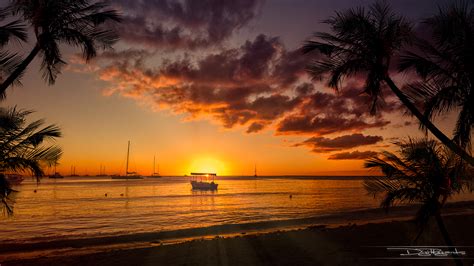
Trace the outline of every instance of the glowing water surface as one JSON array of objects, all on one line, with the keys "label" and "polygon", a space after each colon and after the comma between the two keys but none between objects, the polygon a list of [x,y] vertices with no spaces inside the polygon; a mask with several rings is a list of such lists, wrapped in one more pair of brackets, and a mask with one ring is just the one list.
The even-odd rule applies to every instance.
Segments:
[{"label": "glowing water surface", "polygon": [[[201,227],[223,224],[229,224],[310,217],[314,216],[367,208],[377,207],[380,203],[365,193],[361,179],[347,178],[310,178],[304,177],[284,178],[222,177],[218,178],[219,190],[215,192],[192,192],[188,179],[184,177],[165,177],[156,179],[130,180],[115,180],[105,177],[68,177],[61,180],[44,178],[39,185],[33,180],[25,180],[22,185],[16,187],[20,192],[16,194],[15,214],[11,218],[0,217],[0,239],[5,243],[12,242],[35,241],[66,237],[92,237],[106,235],[141,233]],[[473,199],[472,193],[455,199],[460,200]]]}]

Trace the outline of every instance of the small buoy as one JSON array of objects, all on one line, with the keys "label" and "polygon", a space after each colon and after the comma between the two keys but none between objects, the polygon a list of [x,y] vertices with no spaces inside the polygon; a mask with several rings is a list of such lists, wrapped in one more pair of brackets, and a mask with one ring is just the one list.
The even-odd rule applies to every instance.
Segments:
[{"label": "small buoy", "polygon": [[107,193],[105,193],[105,197],[107,197]]},{"label": "small buoy", "polygon": [[292,199],[292,195],[290,193],[289,198]]},{"label": "small buoy", "polygon": [[35,188],[34,193],[37,193],[37,190]]},{"label": "small buoy", "polygon": [[123,194],[123,193],[119,195],[121,196],[125,195]]}]

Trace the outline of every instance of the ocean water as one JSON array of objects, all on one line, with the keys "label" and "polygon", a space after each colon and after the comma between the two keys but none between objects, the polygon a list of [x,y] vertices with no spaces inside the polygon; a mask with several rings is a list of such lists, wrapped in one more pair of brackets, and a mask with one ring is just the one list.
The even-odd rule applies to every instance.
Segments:
[{"label": "ocean water", "polygon": [[[187,177],[167,177],[138,180],[113,180],[108,177],[68,177],[61,180],[44,178],[38,185],[34,180],[26,180],[15,188],[20,192],[15,195],[14,215],[10,217],[0,217],[0,238],[3,243],[34,242],[62,238],[81,238],[162,231],[227,224],[247,223],[272,220],[303,218],[355,210],[377,207],[380,203],[365,192],[362,180],[353,178],[319,178],[297,177],[290,178],[270,177],[259,178],[247,177],[220,177],[217,181],[219,188],[216,192],[192,191]],[[469,200],[474,199],[472,194],[456,197],[455,200]]]}]

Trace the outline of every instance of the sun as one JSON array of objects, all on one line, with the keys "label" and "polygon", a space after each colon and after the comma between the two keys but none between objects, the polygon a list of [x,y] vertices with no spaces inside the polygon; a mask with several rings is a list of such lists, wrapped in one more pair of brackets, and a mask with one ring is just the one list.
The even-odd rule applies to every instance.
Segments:
[{"label": "sun", "polygon": [[214,173],[216,173],[219,175],[223,175],[227,174],[227,169],[224,163],[221,161],[211,157],[198,157],[192,161],[188,169],[188,172]]}]

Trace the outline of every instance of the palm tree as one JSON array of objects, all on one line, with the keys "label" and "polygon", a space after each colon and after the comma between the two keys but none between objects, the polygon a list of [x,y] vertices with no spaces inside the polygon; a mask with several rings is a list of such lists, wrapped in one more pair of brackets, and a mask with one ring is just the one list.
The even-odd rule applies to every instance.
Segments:
[{"label": "palm tree", "polygon": [[[0,26],[0,48],[2,48],[13,40],[20,42],[21,41],[26,41],[27,37],[26,29],[21,20],[14,20],[4,25]],[[15,54],[0,50],[0,80],[3,80],[4,76],[10,75],[18,65],[20,61],[18,56]],[[7,7],[8,8],[0,8],[0,21],[5,20],[11,12],[11,8]]]},{"label": "palm tree", "polygon": [[381,206],[387,210],[392,206],[399,203],[422,203],[415,218],[420,230],[417,239],[421,234],[430,217],[434,216],[441,233],[447,246],[453,246],[453,243],[444,224],[441,214],[441,210],[448,198],[454,194],[468,190],[472,191],[472,169],[465,164],[462,159],[447,148],[435,141],[426,139],[416,140],[411,139],[405,142],[398,143],[400,156],[390,152],[382,152],[380,156],[366,160],[365,167],[371,169],[380,169],[385,176],[372,178],[365,180],[364,185],[369,194],[374,196],[383,195]]},{"label": "palm tree", "polygon": [[330,26],[333,33],[317,32],[314,36],[320,40],[310,40],[306,42],[302,49],[306,54],[317,50],[323,57],[308,64],[307,70],[314,79],[323,79],[328,75],[328,86],[339,90],[344,78],[363,74],[365,78],[365,88],[363,92],[371,97],[372,104],[370,108],[371,114],[375,113],[382,97],[382,86],[387,86],[419,121],[436,137],[445,145],[459,155],[470,164],[474,166],[474,158],[461,147],[445,135],[425,116],[421,113],[409,98],[399,89],[391,78],[389,72],[393,55],[398,52],[412,40],[412,27],[404,18],[393,13],[389,5],[379,1],[371,5],[368,11],[363,8],[352,9],[342,12],[336,12],[335,16],[323,21]]},{"label": "palm tree", "polygon": [[0,108],[0,210],[4,211],[8,214],[12,214],[12,207],[13,201],[11,197],[15,191],[11,187],[7,180],[5,175],[7,171],[21,172],[29,171],[38,179],[44,175],[42,167],[54,165],[59,159],[62,153],[61,149],[54,145],[50,145],[45,143],[61,136],[60,129],[54,125],[43,126],[44,120],[37,120],[30,123],[26,123],[26,117],[33,112],[29,111],[19,110],[15,108]]},{"label": "palm tree", "polygon": [[474,23],[474,11],[472,2],[455,2],[445,8],[439,8],[438,14],[424,20],[424,24],[430,28],[432,33],[431,41],[420,39],[415,42],[418,52],[407,52],[401,56],[400,71],[414,70],[424,80],[409,85],[410,94],[414,101],[424,102],[424,116],[431,120],[434,116],[447,113],[453,110],[459,110],[457,121],[454,130],[454,141],[463,148],[470,150],[471,133],[474,123]]},{"label": "palm tree", "polygon": [[50,84],[54,84],[56,77],[60,72],[62,66],[66,64],[60,50],[60,44],[65,44],[81,48],[83,58],[87,61],[96,56],[97,50],[109,48],[118,40],[118,36],[112,28],[108,27],[110,22],[117,22],[122,19],[115,10],[107,9],[108,5],[101,1],[97,2],[88,0],[13,0],[11,4],[13,14],[19,15],[30,24],[36,38],[36,43],[31,51],[28,55],[3,82],[0,86],[0,98],[4,98],[6,89],[16,81],[22,74],[35,57],[40,54],[42,58],[41,68],[43,72],[44,79]]}]

